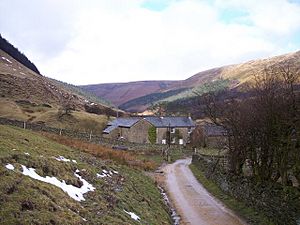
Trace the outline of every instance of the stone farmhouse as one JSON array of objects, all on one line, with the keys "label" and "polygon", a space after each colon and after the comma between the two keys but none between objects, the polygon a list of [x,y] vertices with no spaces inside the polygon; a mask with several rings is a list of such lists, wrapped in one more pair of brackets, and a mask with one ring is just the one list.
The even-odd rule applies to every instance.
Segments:
[{"label": "stone farmhouse", "polygon": [[110,139],[115,140],[123,140],[131,142],[138,143],[167,144],[169,139],[171,144],[177,144],[184,145],[190,142],[190,136],[195,127],[194,121],[189,117],[157,117],[151,116],[149,117],[138,117],[118,118],[108,123],[108,125],[103,131],[103,136]]}]

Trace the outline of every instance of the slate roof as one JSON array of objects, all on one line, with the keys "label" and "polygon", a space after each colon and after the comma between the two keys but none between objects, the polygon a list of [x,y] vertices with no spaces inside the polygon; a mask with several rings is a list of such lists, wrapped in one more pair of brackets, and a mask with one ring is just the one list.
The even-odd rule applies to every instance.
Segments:
[{"label": "slate roof", "polygon": [[129,128],[133,126],[134,124],[143,119],[144,119],[150,123],[154,126],[158,128],[169,127],[195,127],[195,125],[193,121],[190,117],[157,117],[151,116],[153,117],[144,117],[146,118],[139,117],[119,118],[117,118],[114,120],[108,123],[108,125],[103,131],[103,133],[110,133],[110,132],[118,127],[125,127]]},{"label": "slate roof", "polygon": [[111,126],[107,126],[103,131],[103,133],[107,133],[108,134],[116,128],[119,126],[109,125]]},{"label": "slate roof", "polygon": [[227,134],[226,130],[223,127],[215,125],[216,124],[209,123],[205,123],[203,127],[204,129],[205,134],[208,136],[223,136]]},{"label": "slate roof", "polygon": [[136,117],[131,117],[127,118],[117,118],[114,120],[108,123],[108,125],[103,131],[103,133],[107,133],[108,134],[112,131],[118,127],[125,127],[130,128],[132,126],[142,118]]},{"label": "slate roof", "polygon": [[117,118],[114,120],[108,123],[108,125],[113,126],[126,127],[130,127],[132,126],[137,122],[143,118],[137,117],[130,117],[128,118]]},{"label": "slate roof", "polygon": [[193,121],[190,117],[145,117],[145,120],[149,122],[154,126],[158,128],[167,127],[194,127],[195,125]]}]

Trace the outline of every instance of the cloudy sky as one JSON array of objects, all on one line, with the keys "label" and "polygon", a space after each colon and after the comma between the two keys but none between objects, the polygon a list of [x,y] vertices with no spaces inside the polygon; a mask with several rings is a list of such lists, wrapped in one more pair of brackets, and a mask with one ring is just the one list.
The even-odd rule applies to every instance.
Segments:
[{"label": "cloudy sky", "polygon": [[277,55],[300,50],[300,0],[166,0],[20,0],[0,0],[0,33],[29,57],[44,75],[73,84],[83,84],[117,82],[144,80],[172,80],[185,79],[196,73],[209,68]]}]

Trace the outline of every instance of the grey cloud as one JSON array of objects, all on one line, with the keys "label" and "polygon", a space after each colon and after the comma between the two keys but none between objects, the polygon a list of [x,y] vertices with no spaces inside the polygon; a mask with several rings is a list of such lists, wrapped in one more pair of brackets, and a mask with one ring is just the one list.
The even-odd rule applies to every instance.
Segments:
[{"label": "grey cloud", "polygon": [[69,8],[65,3],[69,1],[45,0],[32,0],[28,1],[6,0],[1,0],[0,5],[0,32],[21,50],[26,51],[26,50],[34,52],[43,57],[54,57],[61,52],[72,37],[72,21],[75,16],[71,6]]}]

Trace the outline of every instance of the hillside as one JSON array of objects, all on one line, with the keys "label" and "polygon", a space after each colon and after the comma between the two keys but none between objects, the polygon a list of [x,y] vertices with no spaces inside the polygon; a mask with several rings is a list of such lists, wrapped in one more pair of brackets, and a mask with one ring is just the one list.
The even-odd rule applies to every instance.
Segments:
[{"label": "hillside", "polygon": [[83,89],[93,93],[97,96],[101,97],[110,101],[117,106],[118,106],[126,102],[139,97],[149,94],[157,92],[161,92],[170,88],[177,81],[137,81],[139,82],[119,83],[97,84],[93,85],[89,85],[79,86]]},{"label": "hillside", "polygon": [[[127,111],[138,112],[142,112],[150,106],[159,102],[171,102],[191,98],[195,96],[195,92],[202,92],[209,89],[208,86],[217,86],[213,88],[228,88],[230,89],[240,87],[244,84],[252,79],[254,74],[261,74],[265,68],[274,65],[289,65],[299,67],[300,63],[300,51],[296,52],[265,59],[253,60],[243,63],[215,68],[198,73],[185,80],[177,81],[170,81],[170,83],[163,81],[164,84],[169,84],[159,88],[159,81],[154,81],[132,82],[120,84],[105,84],[82,86],[85,90],[92,91],[95,95],[105,98],[114,103],[122,109]],[[148,88],[148,84],[156,84],[155,88]]]},{"label": "hillside", "polygon": [[50,126],[73,129],[86,129],[98,131],[102,129],[106,122],[108,115],[116,116],[116,111],[106,104],[105,106],[100,99],[92,98],[87,94],[80,90],[76,92],[75,87],[48,78],[40,75],[25,66],[0,49],[0,117],[3,117],[25,121],[44,123]]},{"label": "hillside", "polygon": [[[139,162],[144,164],[126,153],[121,154],[112,150],[99,146],[59,137],[60,142],[65,141],[67,145],[73,145],[74,149],[56,142],[37,133],[14,127],[0,125],[0,224],[113,224],[170,224],[170,219],[167,208],[164,203],[159,191],[153,180],[145,175],[141,169],[136,168]],[[127,160],[136,164],[130,167],[123,163]],[[80,149],[84,146],[85,152]],[[105,160],[101,159],[106,156]]]}]

